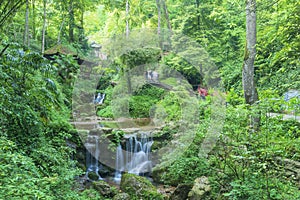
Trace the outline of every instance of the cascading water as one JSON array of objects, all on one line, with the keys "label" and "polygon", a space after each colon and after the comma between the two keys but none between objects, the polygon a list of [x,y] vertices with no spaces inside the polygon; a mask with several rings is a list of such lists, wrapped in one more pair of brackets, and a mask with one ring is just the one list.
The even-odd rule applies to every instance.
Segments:
[{"label": "cascading water", "polygon": [[[121,173],[124,171],[138,175],[146,175],[150,173],[151,173],[152,169],[151,154],[150,156],[151,148],[153,141],[151,137],[150,136],[149,138],[147,134],[142,134],[138,138],[137,135],[133,135],[129,137],[126,141],[125,151],[121,149],[123,148],[120,144],[117,148],[116,155],[116,163],[115,182],[119,182],[121,178]],[[125,163],[124,160],[124,153],[125,155]]]},{"label": "cascading water", "polygon": [[124,162],[123,151],[121,145],[119,144],[117,148],[116,155],[116,160],[115,175],[114,179],[116,182],[120,182],[121,178],[122,169],[123,171],[124,169]]},{"label": "cascading water", "polygon": [[90,136],[89,134],[87,142],[85,145],[86,149],[86,167],[87,165],[86,175],[87,179],[90,172],[94,172],[98,177],[99,181],[100,180],[102,179],[100,175],[99,174],[99,163],[98,159],[100,155],[99,140],[98,136],[92,135],[94,136]]}]

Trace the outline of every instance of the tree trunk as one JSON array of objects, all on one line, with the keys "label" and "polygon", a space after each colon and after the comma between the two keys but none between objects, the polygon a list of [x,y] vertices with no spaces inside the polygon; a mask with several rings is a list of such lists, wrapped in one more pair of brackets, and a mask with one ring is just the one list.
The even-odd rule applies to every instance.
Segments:
[{"label": "tree trunk", "polygon": [[74,16],[73,1],[74,0],[70,0],[69,3],[69,42],[72,43],[75,41],[74,38],[74,20],[75,22]]},{"label": "tree trunk", "polygon": [[80,18],[80,26],[78,27],[79,31],[79,39],[78,37],[79,42],[81,45],[81,47],[85,49],[86,47],[87,49],[87,46],[85,42],[84,24],[84,8],[82,5],[81,9]]},{"label": "tree trunk", "polygon": [[130,32],[129,27],[129,15],[130,9],[129,0],[127,0],[126,3],[126,37],[130,36],[129,35],[129,30]]},{"label": "tree trunk", "polygon": [[243,67],[242,80],[244,92],[244,96],[246,103],[251,105],[255,103],[258,99],[258,95],[256,89],[254,79],[254,62],[256,54],[256,0],[247,0],[246,3],[247,3],[246,8],[246,40],[245,53]]},{"label": "tree trunk", "polygon": [[199,31],[200,29],[200,15],[199,8],[200,4],[199,0],[196,0],[196,4],[197,14],[197,27]]},{"label": "tree trunk", "polygon": [[69,13],[65,13],[65,8],[63,3],[60,4],[60,5],[61,21],[57,37],[57,44],[61,44],[61,36],[65,25],[66,19],[67,16],[65,16]]},{"label": "tree trunk", "polygon": [[31,18],[33,22],[32,23],[32,37],[34,41],[36,38],[36,19],[35,4],[35,0],[32,0],[32,18]]},{"label": "tree trunk", "polygon": [[26,0],[26,5],[25,20],[24,35],[23,41],[23,45],[29,47],[29,0]]},{"label": "tree trunk", "polygon": [[[129,17],[130,9],[129,0],[127,0],[126,3],[126,38],[130,37],[129,36],[130,29],[129,28]],[[130,69],[129,67],[131,66],[127,66],[127,70],[125,70],[126,75],[125,73],[125,75],[127,80],[128,94],[131,94],[132,93],[131,78],[130,73]]]},{"label": "tree trunk", "polygon": [[63,16],[62,22],[61,22],[58,34],[57,39],[57,44],[61,44],[61,35],[63,27],[65,22],[65,18]]},{"label": "tree trunk", "polygon": [[47,0],[43,0],[43,22],[42,37],[42,43],[41,50],[42,54],[44,54],[45,48],[45,41],[46,25],[46,8]]},{"label": "tree trunk", "polygon": [[[256,53],[256,0],[246,0],[246,40],[244,60],[243,66],[242,79],[244,94],[245,102],[250,105],[251,105],[255,104],[258,100],[258,95],[255,84],[254,79],[254,64]],[[249,117],[251,117],[250,127],[252,127],[252,131],[257,131],[259,127],[260,121],[260,114],[258,113],[253,115]]]},{"label": "tree trunk", "polygon": [[163,48],[163,38],[162,38],[163,36],[161,28],[161,4],[160,0],[156,0],[157,10],[158,21],[157,22],[157,32],[159,41],[159,45],[162,50]]},{"label": "tree trunk", "polygon": [[169,17],[169,15],[167,7],[165,0],[161,0],[165,16],[167,23],[168,29],[172,35],[172,29]]},{"label": "tree trunk", "polygon": [[161,34],[161,9],[160,0],[156,0],[157,10],[158,21],[157,22],[158,26],[157,24],[157,31],[159,38]]}]

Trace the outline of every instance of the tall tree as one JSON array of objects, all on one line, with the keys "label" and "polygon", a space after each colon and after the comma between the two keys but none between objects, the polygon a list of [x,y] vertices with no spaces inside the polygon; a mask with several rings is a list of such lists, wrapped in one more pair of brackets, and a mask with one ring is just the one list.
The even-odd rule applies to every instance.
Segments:
[{"label": "tall tree", "polygon": [[129,35],[129,15],[130,9],[129,0],[127,0],[126,3],[126,37],[130,36]]},{"label": "tall tree", "polygon": [[31,18],[33,22],[32,23],[32,37],[34,41],[36,38],[36,9],[35,0],[32,0],[32,16]]},{"label": "tall tree", "polygon": [[23,40],[23,45],[29,47],[29,0],[26,0],[26,4],[25,19],[24,35]]},{"label": "tall tree", "polygon": [[166,20],[168,28],[168,29],[172,34],[172,29],[171,22],[170,22],[168,10],[167,5],[165,1],[166,0],[161,0],[162,5],[164,12],[164,13]]},{"label": "tall tree", "polygon": [[69,3],[69,42],[72,43],[73,43],[75,39],[74,38],[74,27],[75,23],[74,10],[73,0],[70,0]]},{"label": "tall tree", "polygon": [[43,23],[42,34],[42,38],[41,53],[43,54],[45,50],[45,42],[46,26],[46,12],[47,0],[43,0]]},{"label": "tall tree", "polygon": [[258,101],[258,96],[254,80],[254,64],[256,53],[256,0],[246,0],[246,39],[245,52],[243,66],[242,76],[242,80],[244,92],[244,96],[246,103],[251,105]]},{"label": "tall tree", "polygon": [[[130,37],[129,36],[130,29],[129,28],[129,23],[130,7],[129,0],[126,0],[126,38]],[[127,81],[128,93],[130,94],[132,93],[131,82],[130,69],[127,69],[126,73]]]},{"label": "tall tree", "polygon": [[65,8],[63,3],[61,3],[59,4],[59,8],[61,15],[61,20],[57,36],[57,44],[61,44],[61,36],[63,31],[64,25],[65,27],[66,15],[67,15],[64,11]]},{"label": "tall tree", "polygon": [[157,32],[160,38],[161,30],[161,5],[160,0],[156,0],[157,10],[157,19],[158,17],[157,26]]},{"label": "tall tree", "polygon": [[[254,64],[256,53],[256,0],[246,0],[246,40],[244,60],[243,66],[242,77],[242,83],[243,85],[245,102],[250,105],[251,105],[255,104],[258,100],[258,95],[254,79]],[[251,131],[257,131],[259,127],[260,121],[259,113],[254,115],[250,116],[251,118],[250,126],[251,128],[252,126]]]}]

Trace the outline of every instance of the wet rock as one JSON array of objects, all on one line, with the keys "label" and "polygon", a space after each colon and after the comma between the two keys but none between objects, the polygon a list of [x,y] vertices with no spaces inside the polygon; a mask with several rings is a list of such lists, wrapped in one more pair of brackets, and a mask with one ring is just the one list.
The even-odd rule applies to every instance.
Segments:
[{"label": "wet rock", "polygon": [[174,192],[171,194],[170,199],[171,200],[186,200],[188,197],[189,192],[192,188],[193,185],[191,184],[179,184],[176,188]]},{"label": "wet rock", "polygon": [[120,189],[124,192],[130,195],[131,199],[149,199],[162,200],[164,199],[163,195],[158,192],[157,190],[147,178],[127,173],[122,175],[121,183],[120,185]]},{"label": "wet rock", "polygon": [[89,172],[88,175],[89,180],[94,181],[95,181],[99,180],[99,177],[97,173],[95,172]]},{"label": "wet rock", "polygon": [[115,187],[111,186],[107,183],[105,181],[99,180],[101,181],[95,181],[92,183],[92,187],[96,190],[104,197],[110,198],[114,197],[117,193],[117,189]]},{"label": "wet rock", "polygon": [[191,190],[188,194],[188,199],[191,200],[198,200],[203,199],[208,196],[211,189],[209,181],[207,177],[203,176],[199,178],[197,178],[194,182],[194,184]]},{"label": "wet rock", "polygon": [[102,127],[100,128],[98,128],[90,130],[89,134],[92,135],[96,135],[101,136],[99,135],[105,134],[103,135],[109,134],[111,133],[113,129],[112,128]]}]

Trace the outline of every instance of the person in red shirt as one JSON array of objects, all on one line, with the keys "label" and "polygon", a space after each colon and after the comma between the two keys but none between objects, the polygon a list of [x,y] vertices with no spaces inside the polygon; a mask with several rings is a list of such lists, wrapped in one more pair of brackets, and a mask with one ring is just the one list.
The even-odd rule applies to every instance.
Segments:
[{"label": "person in red shirt", "polygon": [[208,93],[206,89],[202,88],[201,88],[199,85],[197,90],[201,98],[205,100],[207,95],[208,95]]}]

